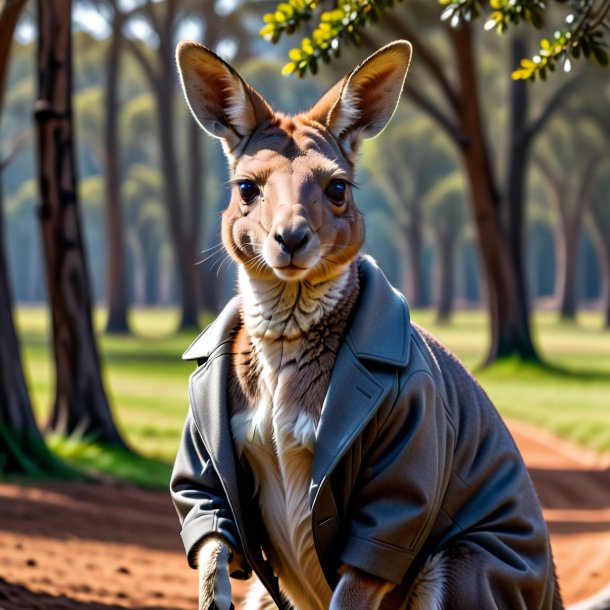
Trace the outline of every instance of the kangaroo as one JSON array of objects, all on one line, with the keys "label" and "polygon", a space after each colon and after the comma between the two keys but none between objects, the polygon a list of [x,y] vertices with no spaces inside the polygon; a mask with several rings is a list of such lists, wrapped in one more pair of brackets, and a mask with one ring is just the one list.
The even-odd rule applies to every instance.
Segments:
[{"label": "kangaroo", "polygon": [[377,136],[391,119],[400,98],[411,57],[411,44],[399,40],[380,49],[343,78],[308,111],[291,117],[277,112],[223,60],[196,42],[182,42],[176,55],[185,98],[199,126],[222,143],[232,174],[231,200],[222,216],[222,243],[238,266],[238,294],[184,355],[200,363],[189,384],[190,407],[170,486],[182,526],[182,537],[190,565],[200,570],[199,608],[226,610],[232,607],[231,579],[258,575],[244,605],[249,610],[278,607],[302,610],[392,609],[443,610],[562,608],[546,527],[529,476],[509,433],[483,391],[456,358],[424,330],[410,323],[406,300],[391,287],[373,260],[359,253],[364,241],[363,217],[355,205],[353,189],[358,150],[363,140]]}]

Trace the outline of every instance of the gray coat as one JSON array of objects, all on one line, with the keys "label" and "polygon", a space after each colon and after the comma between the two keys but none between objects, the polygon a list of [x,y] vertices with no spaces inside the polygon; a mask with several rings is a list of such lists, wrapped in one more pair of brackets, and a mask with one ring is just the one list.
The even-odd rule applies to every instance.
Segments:
[{"label": "gray coat", "polygon": [[[529,475],[507,429],[482,389],[451,353],[410,322],[408,307],[403,297],[393,289],[371,259],[364,258],[359,262],[360,295],[344,342],[338,354],[321,414],[315,446],[309,498],[315,546],[325,575],[332,588],[337,584],[337,568],[344,562],[398,584],[395,600],[405,595],[426,558],[443,548],[453,549],[456,560],[453,580],[464,601],[455,608],[551,609],[556,592],[548,534]],[[172,495],[182,523],[182,537],[189,561],[193,565],[192,550],[202,537],[212,532],[220,533],[245,557],[247,570],[252,568],[282,608],[276,580],[260,549],[267,543],[247,466],[237,460],[231,437],[226,387],[231,359],[231,334],[240,323],[239,302],[236,297],[189,348],[183,357],[200,362],[189,383],[190,407],[171,482]]]}]

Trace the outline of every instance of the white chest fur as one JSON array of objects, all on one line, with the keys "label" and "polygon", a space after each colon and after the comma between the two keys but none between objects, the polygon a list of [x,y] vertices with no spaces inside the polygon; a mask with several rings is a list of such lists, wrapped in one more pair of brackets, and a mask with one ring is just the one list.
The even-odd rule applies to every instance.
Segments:
[{"label": "white chest fur", "polygon": [[[308,501],[313,453],[317,421],[287,399],[292,379],[299,371],[295,363],[283,367],[278,371],[265,368],[261,402],[254,409],[236,413],[231,422],[233,435],[239,452],[244,454],[252,469],[255,479],[260,507],[271,545],[267,551],[280,581],[280,585],[295,607],[301,610],[320,610],[329,606],[331,592],[325,580],[315,552],[311,526],[311,516]],[[292,360],[296,346],[284,346],[283,355]]]},{"label": "white chest fur", "polygon": [[[286,283],[279,285],[256,285],[242,275],[240,281],[244,310],[244,320],[260,365],[258,404],[234,415],[231,420],[232,432],[239,453],[245,456],[254,474],[261,511],[271,545],[268,554],[280,582],[280,586],[298,610],[323,610],[330,606],[331,591],[325,579],[315,551],[309,505],[309,494],[314,445],[321,404],[305,409],[297,387],[302,391],[304,369],[300,364],[311,356],[311,346],[307,341],[307,330],[317,324],[341,299],[348,278],[344,275],[323,287],[300,287]],[[328,384],[326,375],[318,383]]]}]

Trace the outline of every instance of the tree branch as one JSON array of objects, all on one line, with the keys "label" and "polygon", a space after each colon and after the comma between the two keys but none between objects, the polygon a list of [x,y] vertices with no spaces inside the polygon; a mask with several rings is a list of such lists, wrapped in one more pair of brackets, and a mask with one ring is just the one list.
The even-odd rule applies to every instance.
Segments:
[{"label": "tree branch", "polygon": [[535,137],[536,137],[553,114],[561,105],[566,97],[582,79],[582,75],[579,75],[561,85],[548,99],[544,107],[539,114],[537,118],[532,121],[526,129],[524,136],[526,144],[530,144]]},{"label": "tree branch", "polygon": [[8,149],[0,159],[0,174],[4,171],[14,158],[24,147],[31,136],[31,130],[27,129],[13,136],[9,142],[7,148]]},{"label": "tree branch", "polygon": [[405,94],[418,106],[436,121],[457,146],[462,146],[467,143],[468,139],[456,123],[434,102],[415,85],[412,83],[406,87]]},{"label": "tree branch", "polygon": [[123,40],[138,62],[146,75],[153,90],[155,90],[158,86],[158,76],[152,63],[134,39],[123,36]]},{"label": "tree branch", "polygon": [[452,109],[459,113],[461,102],[459,93],[454,86],[449,80],[445,71],[441,63],[431,50],[411,28],[403,22],[394,18],[385,20],[384,26],[398,36],[410,40],[417,55],[417,60],[424,64],[434,78],[448,100]]},{"label": "tree branch", "polygon": [[142,6],[141,11],[145,14],[149,21],[151,25],[153,30],[158,33],[160,32],[162,27],[161,23],[156,14],[152,4],[150,0],[146,4]]}]

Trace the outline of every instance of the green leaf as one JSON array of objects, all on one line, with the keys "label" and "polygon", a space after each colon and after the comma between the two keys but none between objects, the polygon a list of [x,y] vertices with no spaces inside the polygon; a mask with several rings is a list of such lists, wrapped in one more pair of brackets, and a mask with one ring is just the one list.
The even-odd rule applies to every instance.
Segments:
[{"label": "green leaf", "polygon": [[282,68],[281,73],[283,76],[288,75],[294,73],[296,69],[297,65],[295,62],[289,62]]},{"label": "green leaf", "polygon": [[599,45],[596,44],[592,46],[592,51],[596,61],[599,65],[603,67],[607,67],[609,63],[609,57],[607,52]]}]

